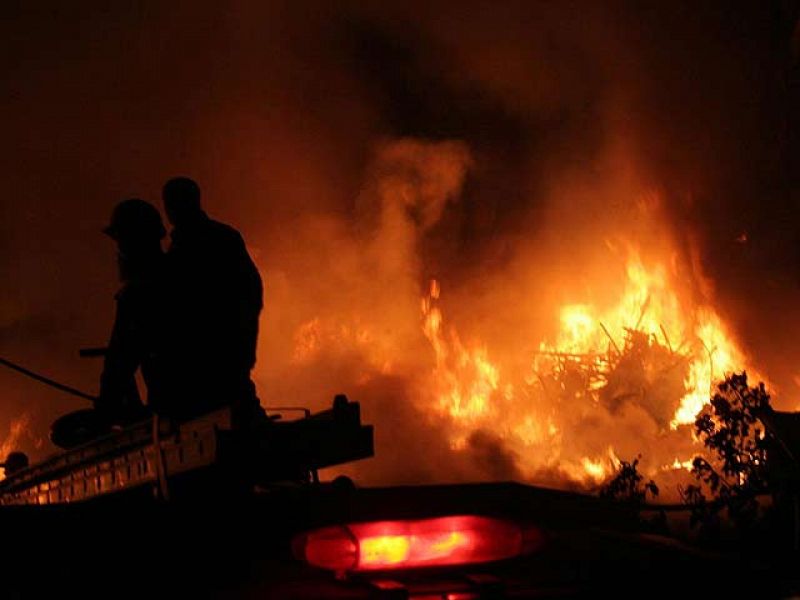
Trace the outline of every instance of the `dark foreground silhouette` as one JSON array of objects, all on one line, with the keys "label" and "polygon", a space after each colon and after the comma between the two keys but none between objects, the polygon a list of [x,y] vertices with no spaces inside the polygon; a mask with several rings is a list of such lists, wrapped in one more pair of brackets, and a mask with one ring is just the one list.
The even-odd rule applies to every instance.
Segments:
[{"label": "dark foreground silhouette", "polygon": [[174,345],[168,349],[171,389],[169,398],[160,396],[154,409],[183,419],[226,405],[232,406],[235,420],[245,422],[258,415],[258,402],[250,375],[255,363],[259,315],[263,306],[261,278],[240,234],[231,227],[209,218],[201,208],[199,186],[189,178],[175,178],[166,183],[163,190],[165,212],[173,226],[171,234],[172,242],[167,253],[167,270],[173,306],[172,331],[169,339]]},{"label": "dark foreground silhouette", "polygon": [[[94,408],[67,414],[52,424],[51,439],[59,447],[72,447],[108,432],[115,425],[126,425],[155,414],[179,423],[221,408],[230,408],[234,426],[246,427],[264,419],[250,374],[255,364],[259,317],[263,304],[262,280],[240,234],[234,228],[209,218],[201,206],[200,188],[193,180],[181,177],[168,180],[163,189],[164,208],[173,227],[168,252],[161,248],[166,231],[157,208],[139,198],[125,200],[115,207],[105,232],[116,242],[121,287],[116,296],[116,316],[105,355],[99,395]],[[147,388],[147,404],[140,399],[134,377],[139,368]]]}]

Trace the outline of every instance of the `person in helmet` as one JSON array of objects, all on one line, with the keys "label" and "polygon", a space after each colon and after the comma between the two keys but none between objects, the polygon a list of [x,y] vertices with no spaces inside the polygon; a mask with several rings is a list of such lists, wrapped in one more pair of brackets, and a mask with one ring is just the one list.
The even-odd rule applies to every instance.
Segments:
[{"label": "person in helmet", "polygon": [[250,375],[255,363],[259,316],[263,303],[262,280],[239,232],[232,227],[209,218],[202,209],[200,188],[194,180],[178,176],[165,183],[162,196],[166,214],[173,227],[167,261],[175,299],[181,308],[174,322],[177,364],[182,391],[172,399],[174,411],[179,415],[191,416],[224,406],[232,406],[234,419],[245,423],[262,414]]},{"label": "person in helmet", "polygon": [[167,320],[163,296],[166,282],[165,258],[160,241],[167,235],[159,212],[154,206],[138,198],[121,201],[114,209],[109,226],[103,231],[117,243],[117,255],[121,287],[116,296],[116,315],[106,353],[100,383],[100,393],[95,408],[99,414],[114,422],[128,422],[144,416],[145,410],[136,390],[134,377],[136,370],[140,368],[147,388],[149,404],[156,404],[165,391],[164,364],[164,339]]}]

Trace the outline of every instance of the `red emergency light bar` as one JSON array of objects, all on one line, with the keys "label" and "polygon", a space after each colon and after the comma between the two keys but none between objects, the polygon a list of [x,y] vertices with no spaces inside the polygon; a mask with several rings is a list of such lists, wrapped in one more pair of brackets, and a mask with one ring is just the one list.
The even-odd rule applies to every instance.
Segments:
[{"label": "red emergency light bar", "polygon": [[432,519],[380,521],[326,527],[300,535],[293,541],[297,557],[312,565],[337,572],[350,572],[404,569],[438,566],[448,566],[496,561],[511,558],[534,550],[542,546],[543,536],[538,529],[523,526],[508,520],[479,516],[450,516]]}]

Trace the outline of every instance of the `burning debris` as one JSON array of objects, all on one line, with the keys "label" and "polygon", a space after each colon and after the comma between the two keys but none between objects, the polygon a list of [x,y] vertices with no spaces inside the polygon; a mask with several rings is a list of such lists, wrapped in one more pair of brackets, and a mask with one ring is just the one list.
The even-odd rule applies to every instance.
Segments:
[{"label": "burning debris", "polygon": [[618,453],[629,454],[645,448],[648,462],[643,465],[649,476],[659,470],[684,469],[697,450],[688,426],[709,399],[712,385],[745,360],[714,312],[704,308],[687,312],[662,269],[647,270],[635,254],[629,261],[627,287],[619,304],[602,314],[589,305],[568,305],[561,309],[561,330],[554,344],[542,342],[533,353],[533,366],[521,376],[492,362],[485,344],[465,345],[454,328],[443,332],[443,316],[438,304],[441,288],[435,280],[422,304],[423,328],[437,359],[426,391],[432,391],[439,411],[451,420],[453,450],[464,450],[473,431],[495,431],[519,459],[521,471],[533,479],[555,469],[562,477],[584,485],[598,485],[619,467]]},{"label": "burning debris", "polygon": [[[274,347],[274,357],[286,355],[285,364],[272,363],[262,387],[277,400],[287,394],[318,395],[324,385],[363,391],[364,408],[378,430],[376,469],[366,480],[383,483],[408,480],[408,473],[419,472],[404,453],[392,453],[397,439],[426,448],[438,458],[425,468],[430,481],[515,478],[562,487],[597,487],[616,470],[620,457],[644,455],[639,467],[643,474],[663,481],[668,471],[685,478],[699,447],[690,430],[696,414],[708,403],[713,384],[734,370],[756,371],[711,303],[714,295],[704,283],[702,272],[664,226],[664,210],[659,195],[624,181],[601,191],[633,200],[619,209],[624,223],[586,231],[586,240],[538,241],[535,252],[520,248],[515,264],[468,279],[444,271],[419,294],[420,281],[443,270],[443,264],[428,260],[426,243],[456,217],[469,174],[478,167],[473,152],[461,143],[402,139],[378,145],[357,200],[357,226],[327,222],[312,228],[316,237],[300,240],[306,254],[313,249],[322,263],[331,262],[339,295],[325,287],[306,289],[310,301],[274,323],[294,323],[282,338],[294,340],[290,352]],[[296,298],[289,281],[275,291],[277,306],[289,306]],[[578,214],[558,212],[556,227],[574,227]],[[408,406],[388,410],[383,395]],[[398,414],[409,415],[410,422],[398,429]],[[547,257],[568,250],[561,263]],[[569,205],[560,197],[553,204]]]},{"label": "burning debris", "polygon": [[553,351],[542,351],[541,355],[551,359],[552,365],[549,372],[536,371],[536,375],[543,393],[559,403],[602,405],[613,414],[619,412],[625,403],[633,403],[643,407],[655,420],[663,431],[669,426],[676,408],[686,393],[686,383],[691,356],[663,344],[653,335],[634,328],[626,328],[624,342],[620,348],[612,339],[605,353],[568,353]]}]

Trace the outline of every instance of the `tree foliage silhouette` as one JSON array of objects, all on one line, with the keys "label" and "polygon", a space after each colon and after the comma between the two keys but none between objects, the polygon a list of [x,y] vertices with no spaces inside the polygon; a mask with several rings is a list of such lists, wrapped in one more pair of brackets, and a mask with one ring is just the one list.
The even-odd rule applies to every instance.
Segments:
[{"label": "tree foliage silhouette", "polygon": [[639,456],[631,462],[621,461],[616,474],[601,489],[599,493],[600,497],[640,505],[645,503],[648,492],[653,499],[658,496],[659,490],[653,479],[643,484],[645,478],[638,472]]},{"label": "tree foliage silhouette", "polygon": [[707,457],[694,457],[691,471],[698,482],[681,490],[684,502],[692,507],[691,526],[702,524],[706,529],[718,527],[721,510],[726,509],[728,517],[738,528],[747,529],[757,521],[760,515],[758,496],[769,490],[766,471],[767,449],[767,434],[758,416],[771,409],[770,398],[763,383],[751,388],[748,384],[746,372],[730,375],[718,385],[709,405],[696,417],[695,432],[710,452]]}]

